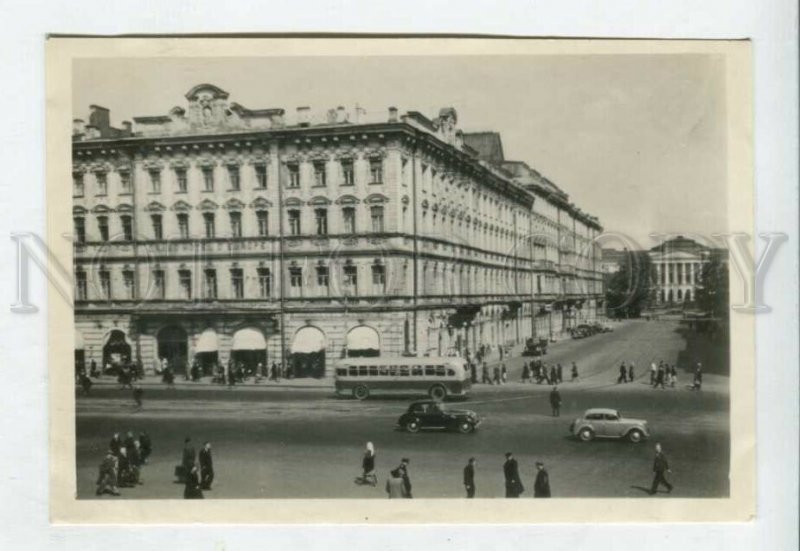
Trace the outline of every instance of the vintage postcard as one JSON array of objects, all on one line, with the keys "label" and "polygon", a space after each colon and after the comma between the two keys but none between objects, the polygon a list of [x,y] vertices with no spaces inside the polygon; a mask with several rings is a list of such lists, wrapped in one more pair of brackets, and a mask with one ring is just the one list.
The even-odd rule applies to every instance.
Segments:
[{"label": "vintage postcard", "polygon": [[748,41],[700,41],[377,38],[54,38],[47,43],[48,250],[71,279],[67,298],[50,284],[51,516],[58,523],[457,523],[744,521],[755,515],[754,319],[729,307],[744,300],[727,233],[753,234],[751,46]]}]

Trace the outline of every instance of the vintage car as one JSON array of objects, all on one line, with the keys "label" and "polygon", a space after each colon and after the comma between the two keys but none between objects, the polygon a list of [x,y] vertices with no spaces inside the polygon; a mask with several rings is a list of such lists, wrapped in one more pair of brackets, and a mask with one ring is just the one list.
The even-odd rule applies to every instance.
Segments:
[{"label": "vintage car", "polygon": [[616,409],[594,408],[586,410],[584,414],[573,422],[570,426],[570,433],[582,441],[587,442],[597,438],[626,438],[632,442],[639,442],[650,436],[646,420],[627,418],[622,417]]},{"label": "vintage car", "polygon": [[462,433],[471,433],[479,426],[482,421],[474,411],[450,408],[441,402],[432,400],[418,401],[410,404],[406,412],[401,415],[397,423],[400,428],[411,433],[415,433],[425,429],[456,430]]}]

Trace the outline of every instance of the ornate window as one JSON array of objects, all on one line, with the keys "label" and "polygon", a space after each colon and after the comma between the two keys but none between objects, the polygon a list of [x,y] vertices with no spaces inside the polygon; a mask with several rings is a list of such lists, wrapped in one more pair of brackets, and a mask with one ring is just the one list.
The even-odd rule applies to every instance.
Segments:
[{"label": "ornate window", "polygon": [[342,207],[343,223],[343,229],[344,233],[348,234],[352,234],[356,233],[356,209],[350,206]]},{"label": "ornate window", "polygon": [[188,189],[188,183],[187,170],[184,168],[176,168],[175,173],[177,188],[177,193],[187,193]]},{"label": "ornate window", "polygon": [[370,183],[375,184],[379,184],[383,182],[383,160],[379,158],[372,158],[369,160],[370,176]]},{"label": "ornate window", "polygon": [[288,211],[289,229],[291,235],[300,235],[301,231],[300,210],[296,209],[291,209]]},{"label": "ornate window", "polygon": [[329,267],[320,265],[316,267],[316,271],[317,283],[318,287],[327,289],[329,286]]},{"label": "ornate window", "polygon": [[257,210],[256,213],[258,233],[259,236],[266,236],[269,234],[268,223],[268,211],[264,210]]},{"label": "ornate window", "polygon": [[376,263],[371,266],[372,276],[372,280],[373,286],[380,287],[382,290],[385,285],[386,281],[386,273],[384,264]]},{"label": "ornate window", "polygon": [[129,194],[132,192],[131,183],[131,178],[130,173],[127,169],[125,170],[119,170],[120,190],[120,194]]},{"label": "ornate window", "polygon": [[159,212],[159,214],[152,214],[151,217],[153,232],[154,239],[159,240],[163,239],[163,221],[162,216]]},{"label": "ornate window", "polygon": [[107,173],[102,171],[95,172],[95,177],[97,189],[96,195],[105,196],[108,192],[108,186]]},{"label": "ornate window", "polygon": [[327,183],[326,176],[326,167],[324,161],[313,161],[314,175],[314,183],[315,187],[325,187]]},{"label": "ornate window", "polygon": [[228,165],[228,171],[230,186],[231,191],[240,191],[240,171],[238,165]]},{"label": "ornate window", "polygon": [[383,206],[378,205],[370,206],[370,211],[372,231],[375,232],[380,233],[384,231],[384,210]]},{"label": "ornate window", "polygon": [[302,268],[295,266],[291,266],[293,267],[289,267],[290,286],[294,288],[298,288],[302,287]]},{"label": "ornate window", "polygon": [[236,299],[240,299],[244,298],[244,281],[243,270],[239,268],[234,268],[230,270],[231,274],[231,277],[233,296]]},{"label": "ornate window", "polygon": [[207,239],[211,239],[215,237],[215,216],[213,212],[203,212],[204,225],[205,231],[205,236]]},{"label": "ornate window", "polygon": [[112,296],[112,292],[110,272],[105,268],[101,268],[99,272],[100,285],[101,293],[101,298],[107,300],[111,300]]},{"label": "ornate window", "polygon": [[299,164],[292,163],[287,165],[287,169],[289,177],[288,188],[300,188],[300,168]]},{"label": "ornate window", "polygon": [[83,216],[77,216],[73,218],[74,222],[75,242],[81,244],[86,242],[86,238],[85,219]]},{"label": "ornate window", "polygon": [[151,193],[161,193],[161,171],[158,169],[148,169],[149,174],[151,187]]},{"label": "ornate window", "polygon": [[342,186],[352,186],[355,184],[354,169],[354,164],[352,159],[344,159],[341,161],[342,177],[343,175]]},{"label": "ornate window", "polygon": [[189,214],[182,212],[177,214],[177,219],[180,239],[189,239]]},{"label": "ornate window", "polygon": [[166,295],[165,276],[164,270],[160,269],[155,269],[153,272],[153,298],[160,299],[164,299]]},{"label": "ornate window", "polygon": [[80,172],[73,172],[73,197],[83,197],[85,190],[85,185],[84,174]]},{"label": "ornate window", "polygon": [[217,276],[215,268],[208,268],[204,270],[204,281],[203,290],[205,299],[217,299]]},{"label": "ornate window", "polygon": [[121,215],[120,218],[123,236],[124,241],[133,241],[133,233],[132,216],[125,214],[127,215]]},{"label": "ornate window", "polygon": [[356,290],[357,288],[358,275],[357,274],[357,266],[349,262],[343,267],[344,285],[347,289],[352,290]]},{"label": "ornate window", "polygon": [[109,232],[108,217],[104,215],[97,217],[98,228],[101,241],[109,241]]},{"label": "ornate window", "polygon": [[313,211],[315,212],[316,232],[317,235],[327,235],[328,231],[327,216],[327,208],[317,208]]},{"label": "ornate window", "polygon": [[88,294],[87,276],[86,272],[82,269],[78,269],[75,274],[76,278],[76,300],[87,300]]},{"label": "ornate window", "polygon": [[229,212],[230,219],[231,233],[232,237],[241,237],[242,235],[241,212]]},{"label": "ornate window", "polygon": [[192,300],[192,274],[190,270],[186,269],[181,269],[178,271],[179,279],[179,285],[181,290],[182,296],[185,300]]},{"label": "ornate window", "polygon": [[125,269],[123,272],[123,283],[125,291],[125,299],[135,299],[135,280],[134,271],[130,269]]},{"label": "ornate window", "polygon": [[269,268],[262,268],[257,269],[260,297],[263,298],[269,298],[271,294],[272,280],[271,272]]},{"label": "ornate window", "polygon": [[214,192],[214,171],[212,166],[206,166],[202,168],[203,179],[205,192]]},{"label": "ornate window", "polygon": [[253,168],[255,169],[256,189],[262,190],[267,189],[267,168],[265,164],[258,164]]}]

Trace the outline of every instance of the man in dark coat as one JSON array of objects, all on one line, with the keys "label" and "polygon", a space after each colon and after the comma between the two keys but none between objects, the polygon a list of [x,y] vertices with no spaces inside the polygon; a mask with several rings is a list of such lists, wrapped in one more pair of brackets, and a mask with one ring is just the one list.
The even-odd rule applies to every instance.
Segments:
[{"label": "man in dark coat", "polygon": [[409,498],[413,498],[412,491],[412,486],[408,472],[408,466],[411,461],[407,458],[403,458],[398,468],[402,478],[405,496],[403,497]]},{"label": "man in dark coat", "polygon": [[656,443],[655,448],[656,454],[653,467],[654,477],[651,488],[650,493],[652,495],[656,494],[659,485],[662,484],[666,486],[668,493],[671,493],[673,486],[665,479],[665,473],[671,473],[667,459],[663,453],[660,443]]},{"label": "man in dark coat", "polygon": [[620,363],[619,372],[619,376],[617,380],[617,384],[623,383],[627,383],[627,368],[625,362]]},{"label": "man in dark coat", "polygon": [[204,499],[200,482],[200,474],[198,465],[193,464],[187,472],[185,478],[184,499]]},{"label": "man in dark coat", "polygon": [[556,375],[558,384],[563,382],[563,367],[559,362],[557,365],[557,375]]},{"label": "man in dark coat", "polygon": [[148,458],[152,451],[152,445],[151,440],[148,434],[144,431],[139,434],[139,441],[142,463],[146,464]]},{"label": "man in dark coat", "polygon": [[107,493],[116,496],[120,495],[118,488],[118,462],[117,455],[111,450],[109,450],[100,465],[97,483],[96,495],[101,495]]},{"label": "man in dark coat", "polygon": [[211,452],[211,445],[209,442],[205,442],[203,447],[199,453],[199,459],[201,474],[201,488],[204,490],[211,490],[211,485],[214,479],[213,459]]},{"label": "man in dark coat", "polygon": [[553,416],[556,417],[560,416],[560,411],[561,399],[559,391],[557,386],[554,386],[550,394],[550,402]]},{"label": "man in dark coat", "polygon": [[474,480],[475,468],[476,461],[474,457],[470,457],[468,462],[463,471],[463,481],[467,494],[466,498],[474,498],[476,489]]},{"label": "man in dark coat", "polygon": [[182,453],[182,460],[181,465],[182,469],[181,474],[182,475],[181,480],[186,481],[188,474],[194,466],[196,461],[196,455],[195,450],[191,443],[191,439],[187,437],[184,442],[184,447]]},{"label": "man in dark coat", "polygon": [[542,462],[536,462],[537,474],[534,489],[534,498],[547,498],[551,497],[551,494],[549,482],[549,476]]},{"label": "man in dark coat", "polygon": [[633,382],[635,373],[634,370],[634,364],[635,363],[631,362],[628,368],[628,378],[629,382]]},{"label": "man in dark coat", "polygon": [[505,480],[506,498],[518,498],[524,491],[524,487],[521,481],[518,470],[518,463],[511,452],[507,452],[505,455],[506,459],[503,468]]}]

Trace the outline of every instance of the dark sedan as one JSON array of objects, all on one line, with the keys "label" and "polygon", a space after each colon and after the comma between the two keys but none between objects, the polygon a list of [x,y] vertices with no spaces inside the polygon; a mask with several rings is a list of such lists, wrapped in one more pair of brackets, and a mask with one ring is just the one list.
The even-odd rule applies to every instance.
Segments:
[{"label": "dark sedan", "polygon": [[457,430],[462,433],[471,433],[479,426],[482,421],[474,411],[450,408],[439,401],[427,400],[412,403],[398,421],[398,426],[407,432],[414,433],[424,430],[434,429],[443,430]]}]

